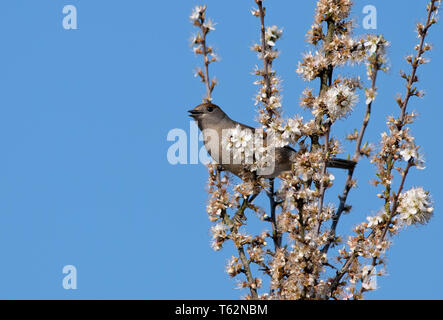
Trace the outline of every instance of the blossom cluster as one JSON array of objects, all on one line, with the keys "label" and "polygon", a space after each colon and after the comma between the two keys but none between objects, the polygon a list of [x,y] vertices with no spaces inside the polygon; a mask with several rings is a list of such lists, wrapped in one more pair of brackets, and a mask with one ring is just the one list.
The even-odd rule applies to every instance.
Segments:
[{"label": "blossom cluster", "polygon": [[212,46],[207,45],[207,36],[210,32],[215,30],[215,23],[210,19],[206,19],[206,6],[195,6],[189,18],[192,24],[200,30],[197,33],[191,37],[190,43],[193,49],[193,52],[198,55],[202,55],[204,60],[204,69],[200,68],[196,68],[195,76],[200,78],[202,82],[206,84],[206,97],[203,101],[211,101],[211,94],[217,82],[215,78],[211,80],[209,77],[209,73],[208,69],[210,64],[219,60],[219,59]]},{"label": "blossom cluster", "polygon": [[331,119],[339,119],[347,116],[351,112],[358,101],[358,97],[355,92],[355,90],[344,84],[340,83],[340,84],[330,87],[326,93],[325,102],[327,108],[328,114]]},{"label": "blossom cluster", "polygon": [[[222,139],[223,147],[233,152],[233,158],[254,174],[240,182],[214,165],[209,165],[209,203],[207,209],[210,220],[215,223],[211,229],[213,250],[220,250],[226,241],[232,241],[238,253],[227,262],[226,271],[231,278],[243,276],[245,280],[239,282],[239,288],[249,288],[247,299],[362,299],[365,292],[377,289],[377,278],[385,273],[385,255],[391,244],[389,237],[400,232],[406,226],[428,223],[434,212],[431,194],[419,186],[405,191],[409,170],[425,168],[424,159],[409,126],[416,120],[416,112],[408,112],[408,102],[413,97],[422,97],[423,93],[416,88],[417,69],[429,61],[423,55],[432,48],[425,40],[431,26],[436,23],[440,1],[430,0],[426,24],[417,23],[417,31],[420,41],[416,48],[416,54],[406,58],[412,69],[410,74],[401,73],[406,82],[406,95],[396,98],[401,115],[387,117],[387,131],[381,134],[381,140],[377,147],[364,139],[377,93],[377,82],[380,71],[388,71],[387,49],[390,43],[381,35],[354,37],[352,33],[354,25],[349,17],[352,5],[351,0],[318,0],[313,23],[307,35],[308,43],[313,46],[302,58],[295,71],[308,83],[318,81],[320,89],[307,88],[303,91],[300,104],[312,113],[312,118],[295,116],[284,120],[282,113],[281,81],[272,67],[280,53],[276,44],[282,39],[283,31],[277,26],[266,26],[264,22],[266,13],[262,0],[254,0],[257,6],[250,12],[260,20],[260,42],[251,47],[264,64],[253,72],[258,78],[255,82],[259,87],[255,100],[261,128],[253,131],[238,126]],[[343,215],[352,212],[352,206],[347,203],[349,193],[357,186],[353,166],[342,171],[330,173],[328,164],[344,152],[342,143],[334,134],[335,122],[347,120],[361,104],[366,108],[361,129],[356,129],[346,138],[355,144],[355,152],[348,160],[357,164],[362,156],[370,158],[377,171],[373,184],[382,189],[377,195],[381,208],[377,215],[365,217],[364,221],[356,225],[348,236],[337,234],[337,227]],[[296,150],[291,157],[291,170],[281,175],[277,187],[274,180],[261,178],[258,169],[271,160],[269,150],[290,146]],[[205,18],[206,7],[196,7],[191,16],[192,23],[204,32],[192,39],[196,54],[204,54],[205,42],[204,35],[214,29],[214,24]],[[338,203],[326,202],[325,194],[333,185],[337,174],[344,174],[346,182]],[[262,221],[270,223],[271,231],[266,230],[256,236],[249,234],[246,229],[250,216],[245,215],[251,211]],[[340,76],[340,67],[365,64],[367,80],[362,80],[360,76]],[[263,192],[269,198],[270,212],[252,202]],[[252,274],[257,269],[270,279],[269,292],[263,293],[263,279]],[[257,132],[260,139],[268,142],[257,145]],[[201,71],[201,79],[207,79],[207,72]],[[360,91],[364,91],[364,99],[359,99]],[[207,52],[208,57],[212,55],[211,47]]]},{"label": "blossom cluster", "polygon": [[404,221],[407,225],[418,224],[424,224],[428,222],[432,216],[434,211],[430,197],[429,192],[426,192],[423,188],[419,187],[420,188],[413,188],[401,194],[400,199],[400,204],[398,208],[398,212],[400,213],[400,219]]},{"label": "blossom cluster", "polygon": [[278,58],[279,52],[276,47],[277,41],[281,39],[284,31],[276,25],[265,27],[264,23],[265,11],[262,0],[255,0],[259,8],[251,11],[251,14],[261,19],[261,43],[254,44],[251,49],[256,52],[257,52],[259,59],[263,60],[263,68],[256,67],[253,73],[261,78],[253,83],[260,86],[256,97],[255,105],[259,107],[259,121],[263,126],[265,130],[269,127],[271,122],[275,119],[279,119],[282,105],[280,93],[281,89],[281,80],[276,74],[275,70],[272,69],[274,60]]},{"label": "blossom cluster", "polygon": [[234,163],[252,164],[253,156],[255,152],[254,134],[252,130],[246,129],[242,129],[240,125],[237,125],[237,127],[231,130],[226,134],[225,133],[225,138],[222,142],[222,144],[228,151],[232,151]]},{"label": "blossom cluster", "polygon": [[[388,235],[398,234],[404,226],[427,223],[434,213],[430,194],[421,187],[412,188],[408,191],[404,191],[407,176],[412,168],[424,169],[424,161],[409,127],[415,121],[417,113],[408,111],[408,103],[412,97],[422,98],[423,94],[414,84],[418,82],[417,73],[418,67],[428,62],[423,55],[432,48],[424,41],[430,28],[435,22],[432,18],[438,10],[441,2],[431,0],[427,8],[428,12],[428,17],[425,24],[417,23],[417,32],[420,42],[415,48],[417,54],[406,57],[406,61],[411,65],[411,74],[401,73],[406,82],[406,95],[396,98],[400,111],[399,117],[389,116],[387,120],[388,131],[381,134],[381,140],[379,151],[371,158],[377,169],[376,179],[372,183],[383,188],[377,196],[384,201],[383,208],[378,215],[367,218],[367,222],[363,222],[354,228],[355,235],[349,237],[347,244],[349,249],[344,248],[339,252],[341,261],[346,261],[347,271],[346,277],[352,284],[345,288],[336,288],[336,294],[342,296],[349,291],[354,299],[362,298],[363,292],[376,289],[376,277],[383,274],[383,270],[376,271],[375,267],[384,265],[384,256],[390,245]],[[382,38],[373,38],[371,50],[372,54],[367,61],[368,78],[374,83],[377,76],[377,71],[384,69],[387,61],[385,54],[387,42]],[[364,278],[361,273],[352,270],[363,270],[359,258],[369,263],[366,274],[372,275],[373,279]],[[368,107],[372,104],[374,96],[374,90],[366,93]],[[359,289],[354,285],[359,281],[361,285]]]}]

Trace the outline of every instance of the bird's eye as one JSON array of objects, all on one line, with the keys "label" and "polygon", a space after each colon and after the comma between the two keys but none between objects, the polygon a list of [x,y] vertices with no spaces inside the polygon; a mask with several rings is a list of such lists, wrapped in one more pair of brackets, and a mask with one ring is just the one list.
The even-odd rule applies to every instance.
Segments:
[{"label": "bird's eye", "polygon": [[215,109],[213,107],[209,107],[207,108],[208,112],[211,112]]}]

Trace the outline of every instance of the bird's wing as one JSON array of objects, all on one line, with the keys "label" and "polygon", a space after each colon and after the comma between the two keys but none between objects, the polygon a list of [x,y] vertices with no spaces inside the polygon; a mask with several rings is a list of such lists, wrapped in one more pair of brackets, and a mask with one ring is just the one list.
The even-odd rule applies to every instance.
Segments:
[{"label": "bird's wing", "polygon": [[236,123],[243,129],[248,129],[252,131],[253,132],[255,132],[256,128],[251,127],[247,125],[240,123]]}]

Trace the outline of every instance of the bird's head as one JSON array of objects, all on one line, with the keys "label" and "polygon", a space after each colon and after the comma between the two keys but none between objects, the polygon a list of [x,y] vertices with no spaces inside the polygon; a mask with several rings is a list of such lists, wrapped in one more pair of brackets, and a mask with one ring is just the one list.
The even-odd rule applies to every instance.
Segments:
[{"label": "bird's head", "polygon": [[193,109],[188,111],[190,113],[189,116],[195,119],[198,123],[200,127],[204,127],[217,124],[227,116],[221,109],[221,108],[214,104],[210,103],[204,103],[197,106]]}]

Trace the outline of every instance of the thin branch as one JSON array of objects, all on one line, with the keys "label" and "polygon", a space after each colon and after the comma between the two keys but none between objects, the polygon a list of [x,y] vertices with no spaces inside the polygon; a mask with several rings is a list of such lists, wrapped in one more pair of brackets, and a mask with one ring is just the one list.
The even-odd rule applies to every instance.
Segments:
[{"label": "thin branch", "polygon": [[348,271],[354,261],[358,256],[358,255],[355,251],[346,261],[345,263],[340,270],[336,272],[336,275],[331,284],[329,288],[330,297],[331,296],[337,288],[340,283],[340,282],[343,277]]},{"label": "thin branch", "polygon": [[321,249],[321,253],[323,254],[327,253],[331,245],[335,240],[336,235],[336,231],[340,218],[345,210],[346,208],[346,201],[350,190],[352,186],[352,178],[354,170],[355,169],[349,169],[347,179],[345,184],[345,188],[342,195],[340,196],[339,197],[340,201],[339,206],[333,218],[330,231],[329,230],[328,241],[325,246]]},{"label": "thin branch", "polygon": [[325,144],[324,148],[325,156],[325,161],[322,168],[321,176],[319,202],[318,207],[318,211],[317,216],[318,214],[317,234],[321,233],[320,232],[322,222],[321,219],[321,214],[323,210],[324,200],[326,189],[325,182],[324,184],[323,179],[325,176],[327,171],[327,167],[329,144],[330,135],[331,127],[331,123],[327,123],[327,127],[325,135]]},{"label": "thin branch", "polygon": [[[365,133],[369,123],[372,110],[372,105],[373,101],[371,100],[367,105],[364,119],[357,139],[356,146],[353,158],[353,161],[358,162],[360,158],[361,154],[361,147]],[[378,72],[380,67],[376,62],[373,66],[374,69],[371,82],[371,90],[374,92],[376,89],[376,83]]]},{"label": "thin branch", "polygon": [[[420,37],[421,39],[418,47],[416,56],[412,63],[412,70],[406,87],[407,91],[405,98],[402,103],[400,120],[398,127],[399,131],[405,124],[405,122],[407,107],[411,97],[416,93],[416,89],[411,86],[418,81],[416,77],[417,71],[420,64],[419,62],[425,52],[424,48],[426,36],[428,35],[428,30],[434,23],[431,19],[433,13],[436,9],[435,3],[439,1],[435,0],[431,0],[427,10],[428,12],[426,22]],[[400,195],[403,190],[406,179],[410,169],[413,165],[410,159],[403,173],[399,189],[395,195],[392,208],[388,207],[389,217],[382,234],[381,241],[383,241],[389,229],[392,219],[395,215],[398,208]],[[390,174],[394,166],[395,160],[390,159],[391,164],[388,163],[388,174]],[[388,185],[386,197],[387,204],[389,204],[390,188]]]},{"label": "thin branch", "polygon": [[204,61],[204,79],[206,90],[206,96],[205,100],[208,102],[212,101],[212,96],[211,98],[212,91],[210,82],[209,71],[209,64],[210,64],[208,56],[209,53],[207,49],[206,41],[206,37],[209,31],[209,29],[205,27],[203,23],[201,24],[202,36],[202,46]]},{"label": "thin branch", "polygon": [[422,56],[425,52],[424,47],[425,43],[425,39],[427,35],[429,28],[434,24],[431,20],[432,15],[436,8],[435,4],[439,0],[431,0],[430,6],[428,6],[428,13],[425,26],[420,36],[421,38],[415,59],[412,63],[412,71],[408,81],[407,87],[406,85],[407,90],[405,98],[402,102],[400,119],[401,121],[399,125],[399,131],[404,124],[406,113],[407,106],[410,99],[415,93],[415,89],[412,88],[413,84],[417,81],[416,75],[420,62]]},{"label": "thin branch", "polygon": [[[399,205],[399,199],[404,187],[405,181],[410,169],[413,165],[411,161],[409,161],[407,166],[404,171],[402,175],[402,179],[398,190],[394,198],[392,208],[389,213],[388,221],[386,221],[386,224],[379,242],[383,242],[393,218],[397,214],[397,210]],[[377,258],[375,257],[374,256],[372,265],[375,266],[376,264]]]},{"label": "thin branch", "polygon": [[[263,58],[264,68],[264,72],[263,76],[265,84],[266,94],[266,107],[268,101],[272,94],[271,87],[271,80],[270,73],[272,69],[272,62],[268,59],[267,54],[269,47],[266,43],[266,39],[265,16],[265,9],[261,0],[255,0],[258,6],[260,18],[261,43],[261,53]],[[271,118],[274,111],[270,108],[267,108],[268,112],[270,112]]]},{"label": "thin branch", "polygon": [[272,237],[274,244],[275,251],[281,247],[281,242],[282,240],[281,235],[278,229],[276,218],[276,210],[277,204],[275,200],[274,179],[273,178],[268,180],[270,180],[270,191],[266,193],[270,201],[270,208],[271,212],[270,220],[272,227]]},{"label": "thin branch", "polygon": [[[328,238],[328,241],[321,251],[323,253],[327,253],[331,245],[335,240],[337,226],[342,215],[346,208],[346,204],[349,193],[352,187],[352,183],[354,168],[348,170],[348,174],[343,192],[339,197],[340,202],[337,210],[333,218],[332,224]],[[357,139],[356,146],[353,158],[353,161],[358,162],[360,158],[361,154],[361,147],[364,135],[368,126],[371,114],[372,108],[372,100],[367,105],[365,114],[363,122]],[[373,66],[374,69],[372,77],[371,86],[371,90],[374,91],[376,90],[376,82],[379,69],[380,66],[375,62]]]},{"label": "thin branch", "polygon": [[242,262],[244,268],[244,272],[248,282],[251,295],[252,299],[257,300],[258,298],[257,289],[252,287],[253,282],[254,284],[254,280],[250,267],[250,263],[246,257],[246,255],[243,246],[241,246],[236,249],[238,249],[239,257]]},{"label": "thin branch", "polygon": [[[318,234],[320,231],[322,222],[321,219],[321,214],[323,210],[324,199],[326,190],[326,187],[322,180],[325,175],[326,175],[329,149],[329,140],[331,129],[332,124],[328,118],[326,123],[325,142],[324,149],[325,157],[324,162],[322,167],[319,200],[317,218],[318,216],[318,221],[316,230]],[[330,65],[327,70],[324,70],[321,79],[320,95],[321,95],[328,90],[332,83],[333,67]],[[333,41],[333,37],[336,29],[335,23],[329,19],[327,23],[328,28],[326,37],[324,41],[324,47],[326,47]],[[330,51],[325,51],[325,54],[327,57],[330,53]],[[319,117],[319,124],[321,124],[322,119]]]},{"label": "thin branch", "polygon": [[[244,216],[244,212],[251,202],[255,199],[257,195],[253,195],[249,198],[245,199],[239,209],[235,214],[232,220],[224,209],[222,213],[222,218],[224,222],[230,229],[231,233],[237,233],[239,224],[237,223],[238,217]],[[240,260],[243,266],[243,270],[248,282],[251,295],[252,299],[258,299],[257,289],[252,287],[253,282],[254,284],[254,279],[251,272],[250,263],[247,258],[245,252],[243,245],[239,245],[237,248]],[[221,172],[218,167],[216,171],[217,186],[220,190],[222,188],[221,179]]]},{"label": "thin branch", "polygon": [[[272,65],[272,59],[269,59],[268,52],[272,49],[266,42],[265,9],[263,6],[263,0],[255,0],[258,7],[260,22],[261,44],[261,54],[263,59],[264,69],[263,76],[266,95],[264,102],[267,111],[268,111],[271,118],[273,117],[274,113],[273,109],[269,107],[269,100],[272,95],[271,75]],[[278,230],[277,222],[276,217],[276,208],[278,204],[275,200],[274,179],[269,179],[270,185],[270,191],[266,192],[268,197],[270,201],[270,211],[271,215],[270,220],[272,227],[272,236],[274,244],[275,251],[281,247],[281,236]]]},{"label": "thin branch", "polygon": [[[205,84],[206,92],[206,97],[202,100],[205,102],[211,102],[212,100],[211,94],[216,84],[215,80],[210,81],[209,70],[209,64],[217,60],[216,59],[213,53],[213,49],[207,45],[207,36],[213,28],[213,24],[210,20],[206,20],[206,6],[197,6],[195,10],[196,10],[191,17],[194,26],[198,27],[200,31],[197,36],[193,39],[192,44],[194,47],[194,53],[203,55],[204,70],[198,69],[198,75]],[[212,58],[208,57],[212,54]],[[193,16],[195,12],[196,16]]]},{"label": "thin branch", "polygon": [[[421,38],[415,59],[412,63],[412,72],[408,80],[407,88],[407,92],[404,100],[402,100],[400,121],[398,126],[399,130],[405,125],[406,112],[408,103],[411,97],[415,94],[416,90],[412,88],[413,83],[417,81],[416,76],[417,70],[422,56],[425,51],[424,49],[425,39],[428,33],[429,28],[436,22],[431,21],[432,13],[438,8],[434,5],[439,1],[435,0],[431,0],[430,4],[427,9],[428,13],[425,25],[421,34]],[[389,212],[389,217],[382,234],[381,241],[383,241],[386,235],[393,217],[397,210],[399,203],[399,198],[404,187],[407,175],[412,165],[409,160],[408,164],[403,173],[401,182],[398,190],[394,198],[392,209],[390,208],[388,200],[391,192],[389,185],[384,192],[388,193],[387,198],[385,194],[386,204],[389,206],[387,212]],[[358,257],[357,249],[347,260],[340,271],[337,274],[330,287],[330,293],[332,294],[338,286],[342,278],[348,271],[354,260]],[[387,159],[388,172],[389,176],[393,166],[393,159]],[[377,258],[373,258],[372,266],[375,266]],[[367,237],[375,237],[375,232],[373,232]]]},{"label": "thin branch", "polygon": [[[330,288],[330,294],[332,294],[337,288],[340,282],[343,277],[348,271],[354,261],[358,256],[358,249],[356,249],[352,255],[348,258],[342,268],[337,272],[335,277],[332,282]],[[399,196],[403,189],[405,181],[407,175],[409,170],[412,166],[411,162],[408,162],[408,166],[406,168],[400,185],[397,194],[395,198],[392,212],[396,212],[399,202]],[[387,223],[384,230],[380,241],[383,241],[386,235],[389,228],[390,222],[393,216],[391,213]],[[371,233],[367,238],[369,239],[375,237],[375,233]],[[375,266],[376,264],[376,258],[373,258],[372,265]]]}]

